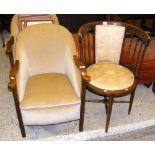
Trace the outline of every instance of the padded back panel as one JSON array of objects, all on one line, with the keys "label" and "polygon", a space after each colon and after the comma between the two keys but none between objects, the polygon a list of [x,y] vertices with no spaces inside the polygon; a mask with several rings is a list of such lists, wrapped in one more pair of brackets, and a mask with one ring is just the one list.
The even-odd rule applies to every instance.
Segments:
[{"label": "padded back panel", "polygon": [[113,25],[96,25],[95,32],[95,55],[96,63],[108,62],[119,63],[122,46],[125,31],[125,27]]},{"label": "padded back panel", "polygon": [[[74,41],[71,34],[67,29],[62,26],[55,24],[36,24],[38,25],[33,25],[26,28],[21,32],[17,38],[17,51],[16,60],[20,60],[21,61],[26,57],[28,61],[29,71],[30,76],[37,74],[45,73],[49,73],[53,72],[58,73],[65,73],[65,61],[66,53],[76,51]],[[19,54],[22,52],[24,54]]]}]

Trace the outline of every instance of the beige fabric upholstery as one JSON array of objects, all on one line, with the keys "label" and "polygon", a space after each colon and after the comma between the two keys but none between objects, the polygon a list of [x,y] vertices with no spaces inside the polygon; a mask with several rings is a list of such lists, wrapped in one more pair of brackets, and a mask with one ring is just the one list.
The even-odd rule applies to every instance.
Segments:
[{"label": "beige fabric upholstery", "polygon": [[[81,84],[80,76],[79,72],[74,63],[73,59],[73,55],[77,54],[75,44],[71,33],[65,28],[56,24],[36,24],[38,25],[33,25],[24,29],[19,35],[17,39],[16,50],[16,60],[20,60],[20,67],[18,75],[18,77],[23,77],[22,79],[20,78],[18,80],[19,99],[21,101],[24,95],[25,87],[25,83],[28,79],[25,77],[32,76],[37,74],[50,73],[59,73],[66,74],[68,77],[77,95],[80,96],[80,89],[81,91],[80,82]],[[25,68],[24,70],[21,68]]]},{"label": "beige fabric upholstery", "polygon": [[19,60],[19,70],[17,76],[17,88],[24,124],[29,125],[50,124],[63,122],[72,120],[79,119],[80,104],[81,82],[81,78],[80,73],[74,63],[73,59],[73,55],[77,54],[75,44],[71,34],[65,27],[55,24],[36,24],[28,27],[21,31],[17,38],[16,47],[16,60]]},{"label": "beige fabric upholstery", "polygon": [[[21,14],[17,14],[15,15],[14,15],[11,21],[10,29],[11,31],[11,35],[15,37],[17,37],[17,36],[19,32],[18,18],[20,15]],[[57,14],[50,14],[50,15],[54,22],[52,23],[57,24],[59,24],[59,21],[57,16],[55,15]]]},{"label": "beige fabric upholstery", "polygon": [[120,90],[125,89],[129,87],[133,84],[134,80],[134,77],[132,72],[126,68],[122,66],[117,64],[108,63],[104,63],[102,64],[96,64],[92,65],[87,68],[87,74],[90,75],[91,79],[90,84],[91,84],[97,87],[97,88],[109,90]]},{"label": "beige fabric upholstery", "polygon": [[115,63],[119,63],[120,56],[123,40],[125,31],[125,27],[113,25],[96,25],[95,32],[95,55],[96,63],[108,62]]},{"label": "beige fabric upholstery", "polygon": [[11,21],[10,32],[11,32],[11,36],[15,37],[14,38],[14,42],[12,51],[13,55],[13,58],[15,58],[15,50],[16,38],[19,33],[18,20],[18,15],[16,15],[18,14],[14,15]]},{"label": "beige fabric upholstery", "polygon": [[48,124],[61,123],[61,122],[79,119],[80,107],[80,99],[76,94],[68,79],[65,75],[56,73],[50,73],[46,74],[41,74],[33,76],[28,80],[24,98],[21,103],[20,106],[22,113],[24,124],[29,125],[34,124],[32,125]]},{"label": "beige fabric upholstery", "polygon": [[19,32],[18,21],[18,15],[16,15],[18,14],[14,15],[11,21],[10,29],[11,35],[12,36],[14,36],[16,38]]},{"label": "beige fabric upholstery", "polygon": [[56,14],[50,14],[50,15],[53,20],[54,25],[55,24],[59,24],[59,22],[58,18]]},{"label": "beige fabric upholstery", "polygon": [[54,124],[66,122],[70,121],[77,120],[80,118],[80,104],[68,104],[70,105],[63,106],[44,108],[43,108],[24,110],[21,109],[22,116],[24,124],[25,125],[43,125]]},{"label": "beige fabric upholstery", "polygon": [[80,103],[80,99],[76,94],[73,88],[70,83],[68,78],[63,74],[57,73],[47,73],[45,74],[41,74],[33,76],[28,80],[26,89],[24,97],[20,105],[20,109],[24,109],[43,108],[63,106],[73,104],[78,104]]},{"label": "beige fabric upholstery", "polygon": [[[17,14],[15,15],[14,15],[11,21],[10,29],[11,35],[12,36],[14,37],[13,54],[13,58],[15,58],[15,48],[16,38],[19,33],[19,29],[18,18],[20,15],[21,14]],[[59,23],[58,17],[54,14],[50,14],[50,15],[54,22],[52,23],[56,24],[60,24]],[[39,23],[34,23],[37,24]]]}]

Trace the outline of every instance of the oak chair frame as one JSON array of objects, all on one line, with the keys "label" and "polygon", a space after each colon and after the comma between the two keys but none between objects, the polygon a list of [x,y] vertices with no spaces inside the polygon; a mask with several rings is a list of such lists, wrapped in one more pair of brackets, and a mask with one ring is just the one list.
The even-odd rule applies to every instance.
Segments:
[{"label": "oak chair frame", "polygon": [[[104,97],[104,99],[102,100],[95,100],[95,102],[101,102],[105,103],[105,107],[107,116],[106,119],[105,132],[107,133],[108,131],[111,115],[113,104],[115,102],[119,103],[126,102],[124,103],[129,103],[128,114],[130,114],[133,103],[134,96],[139,76],[139,72],[141,68],[142,61],[147,47],[150,41],[150,36],[138,27],[125,23],[121,22],[117,22],[110,21],[106,22],[107,25],[111,25],[124,26],[125,28],[125,33],[128,38],[131,37],[128,49],[129,52],[125,64],[122,64],[122,63],[121,59],[124,48],[125,40],[125,35],[124,35],[122,48],[120,58],[119,64],[124,66],[128,68],[134,75],[134,81],[132,85],[129,88],[121,90],[116,90],[112,91],[98,88],[93,85],[89,83],[87,84],[87,88],[91,91],[95,93]],[[80,57],[83,62],[85,63],[86,67],[90,66],[90,65],[95,63],[95,57],[93,57],[93,53],[91,52],[95,52],[95,46],[92,48],[93,45],[89,42],[93,40],[93,44],[95,45],[94,33],[95,33],[95,26],[98,25],[102,25],[104,21],[94,21],[96,22],[92,22],[82,25],[79,29],[78,33],[81,38],[81,44],[82,48]],[[129,95],[130,94],[131,94],[130,99],[129,101],[115,101],[113,97],[117,97]],[[131,54],[131,50],[133,39],[138,36],[138,39],[134,48],[134,51],[132,56],[132,60],[129,61],[129,55]],[[140,40],[141,44],[138,50],[137,50]],[[135,60],[135,55],[137,55],[137,60]],[[136,54],[135,53],[138,51],[138,53]],[[91,35],[91,37],[87,36]],[[91,76],[90,79],[91,81]]]}]

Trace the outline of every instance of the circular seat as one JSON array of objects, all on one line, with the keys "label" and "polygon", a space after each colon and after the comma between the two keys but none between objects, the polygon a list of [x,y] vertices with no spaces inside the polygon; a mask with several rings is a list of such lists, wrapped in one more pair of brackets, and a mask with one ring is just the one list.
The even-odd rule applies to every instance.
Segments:
[{"label": "circular seat", "polygon": [[132,72],[130,70],[123,66],[116,64],[108,63],[105,63],[101,64],[94,64],[88,67],[87,69],[87,73],[91,78],[90,84],[96,87],[101,89],[110,90],[112,91],[126,89],[132,85],[134,81],[134,76]]}]

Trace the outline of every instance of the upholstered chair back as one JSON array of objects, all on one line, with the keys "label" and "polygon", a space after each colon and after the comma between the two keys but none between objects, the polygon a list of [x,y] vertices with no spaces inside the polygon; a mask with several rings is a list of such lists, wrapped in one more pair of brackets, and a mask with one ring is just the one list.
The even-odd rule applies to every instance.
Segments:
[{"label": "upholstered chair back", "polygon": [[20,64],[18,75],[18,82],[19,98],[22,99],[24,94],[25,86],[27,79],[32,76],[37,74],[50,73],[60,73],[64,74],[68,77],[74,88],[78,96],[80,96],[80,90],[79,85],[75,81],[79,81],[80,78],[76,67],[73,61],[73,55],[77,54],[75,44],[72,35],[65,27],[55,24],[49,24],[45,23],[47,24],[39,24],[30,26],[26,28],[18,35],[16,45],[16,60],[19,60]]},{"label": "upholstered chair back", "polygon": [[11,35],[14,36],[15,39],[16,37],[17,36],[19,32],[18,23],[18,15],[16,15],[18,14],[14,15],[11,21],[10,28]]},{"label": "upholstered chair back", "polygon": [[[20,30],[19,29],[19,18],[20,14],[15,14],[12,19],[11,21],[10,28],[11,35],[15,37],[17,36]],[[53,19],[53,23],[55,24],[59,24],[59,21],[56,15],[54,14],[49,14],[49,16]],[[36,22],[32,23],[35,24],[36,24]],[[29,16],[27,15],[25,14],[25,16]],[[23,14],[22,16],[24,16]],[[38,22],[39,24],[39,21]]]},{"label": "upholstered chair back", "polygon": [[[14,38],[14,42],[13,53],[13,58],[15,58],[15,48],[14,50],[15,46],[16,38],[19,33],[21,30],[20,28],[19,17],[22,16],[28,17],[30,15],[26,14],[15,14],[12,19],[11,21],[10,28],[11,36],[15,37]],[[51,22],[54,24],[59,24],[59,21],[56,15],[54,14],[49,14],[49,17],[51,17],[52,21],[48,21]],[[45,21],[38,21],[40,20],[39,17],[40,16],[36,17],[35,16],[35,20],[38,18],[37,22],[32,22],[29,24],[27,24],[27,26],[35,24],[43,23]],[[31,19],[32,21],[34,20],[32,19]]]},{"label": "upholstered chair back", "polygon": [[113,25],[108,25],[104,24],[102,25],[96,25],[95,30],[95,57],[96,63],[101,63],[105,62],[114,63],[119,63],[121,51],[122,50],[123,38],[124,40],[125,27],[121,26]]},{"label": "upholstered chair back", "polygon": [[24,15],[22,14],[18,16],[18,23],[19,31],[23,30],[25,27],[37,24],[46,23],[60,24],[59,23],[57,16],[54,14],[24,14]]}]

